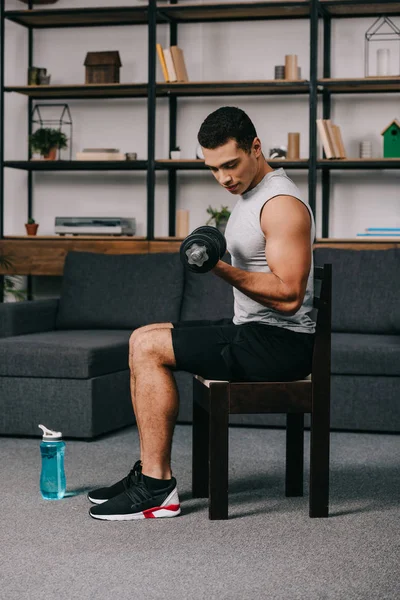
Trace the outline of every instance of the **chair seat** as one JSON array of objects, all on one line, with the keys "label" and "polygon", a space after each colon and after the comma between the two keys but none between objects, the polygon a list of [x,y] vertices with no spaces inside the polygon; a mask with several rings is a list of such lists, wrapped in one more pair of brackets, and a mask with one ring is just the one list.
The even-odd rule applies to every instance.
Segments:
[{"label": "chair seat", "polygon": [[[290,412],[307,413],[311,412],[312,407],[311,378],[311,373],[306,379],[287,382],[232,382],[221,380],[209,380],[197,375],[193,377],[210,390],[213,388],[227,388],[229,391],[229,414],[246,414],[283,413]],[[204,408],[208,408],[203,404]]]},{"label": "chair seat", "polygon": [[[198,375],[194,375],[195,378],[198,379],[201,383],[207,387],[210,387],[210,384],[219,383],[230,383],[229,381],[225,380],[211,380],[205,379],[202,377]],[[307,377],[302,380],[298,380],[301,381],[311,381],[311,375],[310,373]]]}]

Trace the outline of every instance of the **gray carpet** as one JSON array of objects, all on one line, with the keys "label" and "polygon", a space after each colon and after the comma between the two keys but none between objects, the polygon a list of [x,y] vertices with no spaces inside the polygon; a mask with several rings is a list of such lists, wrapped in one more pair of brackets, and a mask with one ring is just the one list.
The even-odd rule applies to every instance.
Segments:
[{"label": "gray carpet", "polygon": [[[173,465],[182,504],[182,514],[179,518],[123,522],[100,522],[89,517],[86,490],[114,482],[126,474],[138,456],[137,430],[133,427],[91,442],[67,441],[66,455],[67,497],[60,501],[42,501],[38,488],[40,468],[39,439],[18,438],[0,438],[1,464],[0,474],[2,518],[1,523],[0,598],[6,600],[49,598],[58,600],[89,599],[245,600],[250,599],[287,600],[382,600],[399,598],[399,498],[400,494],[399,437],[394,435],[333,433],[331,448],[331,516],[327,519],[309,519],[308,514],[308,483],[303,498],[285,499],[283,490],[285,434],[283,430],[232,427],[230,431],[230,519],[226,521],[208,521],[207,500],[191,498],[191,426],[179,425],[176,430],[173,454]],[[308,471],[308,437],[306,433],[306,467]]]}]

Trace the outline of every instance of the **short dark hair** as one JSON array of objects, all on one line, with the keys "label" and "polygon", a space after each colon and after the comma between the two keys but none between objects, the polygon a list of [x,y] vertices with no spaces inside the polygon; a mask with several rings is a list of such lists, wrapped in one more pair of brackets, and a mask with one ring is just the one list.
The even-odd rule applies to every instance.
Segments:
[{"label": "short dark hair", "polygon": [[237,107],[226,106],[220,108],[208,115],[202,124],[198,133],[198,141],[203,148],[214,149],[225,144],[232,139],[236,141],[238,147],[249,154],[254,139],[257,135],[255,128],[251,120],[245,112]]}]

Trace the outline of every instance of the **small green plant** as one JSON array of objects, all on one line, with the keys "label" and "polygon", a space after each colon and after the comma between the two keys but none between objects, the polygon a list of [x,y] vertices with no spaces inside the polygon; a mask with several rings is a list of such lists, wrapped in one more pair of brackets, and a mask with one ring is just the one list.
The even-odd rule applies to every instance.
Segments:
[{"label": "small green plant", "polygon": [[231,213],[227,206],[221,206],[221,210],[213,209],[210,204],[206,212],[211,215],[206,224],[207,225],[213,221],[214,221],[216,228],[222,223],[226,222],[230,217]]},{"label": "small green plant", "polygon": [[29,217],[27,221],[27,224],[34,224],[36,223],[35,219],[34,219],[31,217]]},{"label": "small green plant", "polygon": [[[23,280],[20,276],[4,276],[4,293],[13,296],[17,301],[21,301],[26,300],[26,290],[17,289],[17,285]],[[4,267],[6,270],[10,269],[13,265],[11,256],[0,253],[0,267]]]},{"label": "small green plant", "polygon": [[68,143],[68,139],[66,135],[59,130],[50,128],[40,128],[33,133],[29,138],[31,151],[33,152],[37,152],[44,156],[48,155],[51,149],[56,148],[62,149],[67,147]]}]

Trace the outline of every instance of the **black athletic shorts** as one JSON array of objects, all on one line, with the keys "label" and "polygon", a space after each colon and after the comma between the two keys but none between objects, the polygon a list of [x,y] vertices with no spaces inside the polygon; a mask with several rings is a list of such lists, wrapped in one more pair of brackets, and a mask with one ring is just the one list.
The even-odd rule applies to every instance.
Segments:
[{"label": "black athletic shorts", "polygon": [[314,334],[301,333],[275,326],[266,325],[259,322],[252,322],[236,326],[230,318],[214,321],[205,320],[176,322],[171,332],[176,362],[176,370],[183,370],[210,379],[237,381],[291,381],[301,379],[309,375],[311,371]]}]

